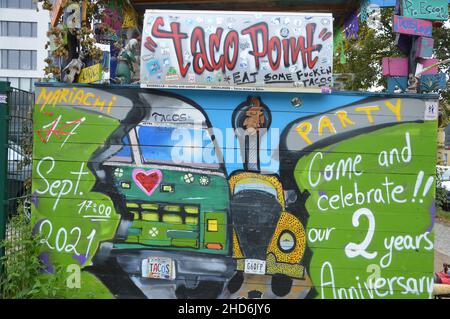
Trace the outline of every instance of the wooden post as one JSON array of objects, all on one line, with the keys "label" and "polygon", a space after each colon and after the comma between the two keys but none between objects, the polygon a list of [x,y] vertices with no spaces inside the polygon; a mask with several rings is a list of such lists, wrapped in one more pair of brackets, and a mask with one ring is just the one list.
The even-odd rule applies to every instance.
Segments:
[{"label": "wooden post", "polygon": [[87,0],[83,0],[82,3],[82,25],[87,25]]}]

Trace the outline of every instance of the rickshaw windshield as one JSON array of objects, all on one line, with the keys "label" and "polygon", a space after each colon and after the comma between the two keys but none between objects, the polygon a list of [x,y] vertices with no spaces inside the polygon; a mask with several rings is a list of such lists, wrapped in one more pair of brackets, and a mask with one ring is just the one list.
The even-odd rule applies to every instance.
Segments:
[{"label": "rickshaw windshield", "polygon": [[220,167],[214,144],[210,135],[207,129],[202,127],[179,127],[149,126],[136,126],[136,133],[142,157],[145,163],[165,163],[176,164],[182,166],[194,166],[211,168],[216,169]]}]

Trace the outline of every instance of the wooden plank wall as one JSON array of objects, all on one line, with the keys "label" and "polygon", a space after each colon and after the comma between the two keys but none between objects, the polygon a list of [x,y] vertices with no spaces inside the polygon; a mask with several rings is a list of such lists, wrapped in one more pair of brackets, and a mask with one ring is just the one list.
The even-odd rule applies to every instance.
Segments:
[{"label": "wooden plank wall", "polygon": [[58,265],[69,268],[68,295],[72,297],[139,298],[184,298],[195,297],[218,298],[430,298],[433,284],[433,233],[436,153],[437,101],[406,95],[324,94],[174,90],[170,91],[113,87],[44,85],[37,87],[34,111],[33,195],[32,216],[36,231],[43,234],[43,259],[52,270]]}]

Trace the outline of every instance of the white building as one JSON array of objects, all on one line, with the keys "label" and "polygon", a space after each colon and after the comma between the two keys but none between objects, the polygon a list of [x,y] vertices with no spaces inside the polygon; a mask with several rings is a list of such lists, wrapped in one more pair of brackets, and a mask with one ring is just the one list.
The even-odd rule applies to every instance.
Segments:
[{"label": "white building", "polygon": [[44,68],[46,64],[44,61],[48,56],[48,51],[44,48],[47,41],[47,33],[50,21],[49,12],[43,9],[39,3],[39,11],[36,10],[36,4],[31,0],[0,0],[0,81],[7,81],[11,82],[11,86],[29,91],[34,89],[33,83],[39,79],[44,77]]}]

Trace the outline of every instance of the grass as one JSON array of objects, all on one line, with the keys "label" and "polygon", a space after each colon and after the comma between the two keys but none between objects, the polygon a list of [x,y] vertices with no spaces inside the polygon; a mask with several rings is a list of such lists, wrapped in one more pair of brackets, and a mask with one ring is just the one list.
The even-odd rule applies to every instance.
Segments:
[{"label": "grass", "polygon": [[436,218],[443,221],[450,223],[450,211],[446,211],[439,207],[436,207]]},{"label": "grass", "polygon": [[115,298],[103,284],[93,275],[87,272],[81,271],[81,283],[80,288],[75,288],[71,289],[69,288],[62,290],[62,294],[58,298],[73,299],[111,299]]}]

